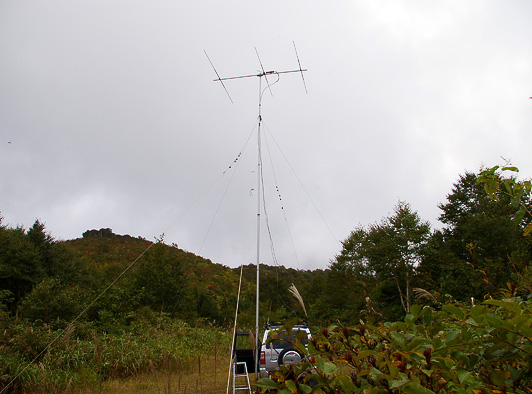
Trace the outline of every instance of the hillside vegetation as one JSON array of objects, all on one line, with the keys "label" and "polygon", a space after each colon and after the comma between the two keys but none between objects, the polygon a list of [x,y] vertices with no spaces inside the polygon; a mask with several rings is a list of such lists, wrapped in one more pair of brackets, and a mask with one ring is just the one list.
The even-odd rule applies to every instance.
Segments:
[{"label": "hillside vegetation", "polygon": [[[341,392],[530,392],[532,348],[532,306],[528,303],[532,290],[530,264],[532,255],[530,181],[519,181],[505,174],[517,169],[493,167],[478,174],[468,173],[461,175],[444,203],[440,203],[442,230],[433,230],[407,202],[399,202],[391,215],[374,224],[355,226],[325,270],[304,271],[283,267],[261,266],[261,322],[307,318],[316,335],[309,348],[316,363],[283,370],[275,379],[261,382],[262,390]],[[231,269],[165,243],[163,238],[153,242],[127,235],[114,234],[111,229],[87,230],[80,239],[56,241],[39,220],[30,229],[0,225],[0,384],[9,392],[33,390],[60,393],[73,385],[94,384],[104,379],[128,376],[160,367],[171,361],[185,367],[194,356],[229,349],[229,328],[234,317],[240,269]],[[256,266],[244,266],[239,325],[241,329],[254,327]],[[308,316],[287,289],[294,282],[305,303]]]}]

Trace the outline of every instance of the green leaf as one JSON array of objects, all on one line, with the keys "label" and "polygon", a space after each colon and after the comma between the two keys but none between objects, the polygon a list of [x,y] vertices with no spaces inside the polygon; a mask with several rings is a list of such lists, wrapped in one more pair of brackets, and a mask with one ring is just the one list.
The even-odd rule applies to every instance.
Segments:
[{"label": "green leaf", "polygon": [[297,393],[297,387],[294,381],[290,380],[286,380],[285,383],[286,388],[292,392],[290,393]]},{"label": "green leaf", "polygon": [[520,315],[522,311],[521,307],[518,303],[513,301],[497,300],[488,300],[484,301],[485,304],[497,306],[512,312],[518,315]]},{"label": "green leaf", "polygon": [[340,375],[335,377],[331,383],[332,387],[336,388],[340,387],[343,391],[341,392],[348,393],[353,393],[357,390],[354,384],[350,378],[346,375]]},{"label": "green leaf", "polygon": [[410,309],[410,313],[414,319],[419,317],[421,312],[422,312],[423,306],[418,304],[413,304]]},{"label": "green leaf", "polygon": [[397,343],[402,349],[405,347],[406,343],[404,334],[399,332],[391,332],[390,335],[393,341]]},{"label": "green leaf", "polygon": [[325,368],[325,362],[321,356],[317,356],[315,359],[316,362],[319,369],[322,370]]},{"label": "green leaf", "polygon": [[512,186],[513,186],[515,182],[511,179],[505,179],[504,184],[507,191],[507,192],[511,194],[512,192]]},{"label": "green leaf", "polygon": [[432,343],[429,339],[425,338],[419,338],[417,339],[409,340],[407,345],[406,348],[408,351],[412,351],[418,349],[424,350],[427,346],[428,347],[432,345]]},{"label": "green leaf", "polygon": [[468,359],[467,362],[469,368],[474,368],[480,359],[480,356],[477,354],[470,354]]},{"label": "green leaf", "polygon": [[517,167],[513,166],[506,166],[501,168],[501,171],[506,171],[519,172],[519,169]]},{"label": "green leaf", "polygon": [[322,370],[326,375],[330,375],[334,374],[337,370],[337,366],[331,362],[325,362],[324,367]]},{"label": "green leaf", "polygon": [[416,385],[412,383],[413,384],[407,385],[405,385],[402,389],[403,393],[420,394],[434,394],[434,392],[428,389],[421,386]]},{"label": "green leaf", "polygon": [[432,308],[424,308],[425,313],[424,314],[424,320],[425,324],[429,325],[432,324]]},{"label": "green leaf", "polygon": [[457,317],[461,320],[464,320],[465,316],[465,311],[462,309],[454,305],[450,304],[446,305],[445,305],[441,308],[443,309],[447,312]]},{"label": "green leaf", "polygon": [[336,372],[337,368],[338,367],[334,364],[330,362],[326,361],[321,357],[316,357],[316,362],[317,360],[318,367],[324,374],[329,375],[330,375]]},{"label": "green leaf", "polygon": [[459,370],[458,372],[457,370],[457,374],[460,384],[462,384],[471,376],[471,372],[463,370]]},{"label": "green leaf", "polygon": [[475,305],[469,310],[470,315],[477,323],[482,320],[483,316],[488,312],[488,308],[482,305]]},{"label": "green leaf", "polygon": [[391,389],[403,386],[406,384],[410,383],[410,380],[394,380],[390,382],[390,387]]},{"label": "green leaf", "polygon": [[491,372],[490,376],[490,380],[492,384],[498,387],[503,387],[506,379],[505,372],[506,371],[496,371],[496,370]]},{"label": "green leaf", "polygon": [[532,223],[530,223],[524,228],[523,232],[523,236],[525,237],[529,235],[532,231]]},{"label": "green leaf", "polygon": [[376,352],[373,350],[364,350],[359,352],[356,358],[358,360],[362,360],[369,356],[377,356]]},{"label": "green leaf", "polygon": [[299,387],[300,391],[304,392],[302,393],[308,394],[312,392],[312,387],[309,386],[304,384],[300,384]]},{"label": "green leaf", "polygon": [[261,378],[255,383],[260,387],[270,389],[274,389],[278,388],[279,385],[276,382],[269,378]]},{"label": "green leaf", "polygon": [[454,340],[459,336],[460,332],[456,330],[449,330],[445,335],[445,340],[446,342],[450,342]]},{"label": "green leaf", "polygon": [[397,367],[393,364],[393,362],[388,359],[386,359],[386,363],[389,371],[390,376],[394,379],[398,377],[399,373],[399,371]]},{"label": "green leaf", "polygon": [[292,394],[292,392],[286,389],[283,389],[277,392],[279,394]]},{"label": "green leaf", "polygon": [[384,374],[380,370],[374,367],[372,367],[369,372],[369,376],[371,376],[373,378],[378,378],[382,376]]},{"label": "green leaf", "polygon": [[518,224],[521,223],[524,218],[526,211],[525,207],[523,206],[521,206],[514,216],[514,223]]},{"label": "green leaf", "polygon": [[502,329],[510,329],[511,325],[506,322],[505,320],[501,320],[501,317],[494,314],[489,314],[485,316],[485,321],[489,323],[490,326],[495,328]]}]

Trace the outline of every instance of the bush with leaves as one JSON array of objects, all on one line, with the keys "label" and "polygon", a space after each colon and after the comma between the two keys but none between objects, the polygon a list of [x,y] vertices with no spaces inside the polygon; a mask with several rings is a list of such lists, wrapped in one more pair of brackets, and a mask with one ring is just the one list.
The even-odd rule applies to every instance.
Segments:
[{"label": "bush with leaves", "polygon": [[483,184],[486,192],[491,200],[500,201],[500,195],[503,195],[510,199],[510,206],[516,209],[514,217],[514,222],[523,226],[523,236],[527,236],[532,233],[532,180],[528,179],[521,181],[517,180],[515,176],[519,171],[518,167],[510,166],[496,166],[484,169],[480,173],[477,180],[478,184]]},{"label": "bush with leaves", "polygon": [[405,319],[401,322],[372,324],[368,321],[354,327],[330,326],[314,337],[309,344],[307,360],[296,365],[284,367],[270,379],[261,379],[258,383],[263,392],[294,393],[484,393],[492,392],[509,393],[529,393],[532,386],[532,303],[518,298],[500,300],[488,300],[479,305],[468,307],[450,304],[444,305],[441,310],[415,305]]}]

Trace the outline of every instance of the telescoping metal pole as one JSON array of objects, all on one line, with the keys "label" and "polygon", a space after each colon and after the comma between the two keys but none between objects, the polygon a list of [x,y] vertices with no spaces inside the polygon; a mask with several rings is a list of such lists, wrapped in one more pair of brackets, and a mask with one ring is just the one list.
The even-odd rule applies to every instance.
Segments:
[{"label": "telescoping metal pole", "polygon": [[267,86],[264,90],[269,89],[272,95],[271,86],[267,79],[267,75],[275,75],[279,78],[280,74],[295,73],[301,73],[306,93],[307,91],[303,73],[308,69],[302,69],[295,44],[293,42],[295,52],[299,67],[297,70],[279,71],[265,71],[256,48],[255,49],[262,71],[257,74],[235,76],[231,77],[221,78],[206,52],[205,53],[218,78],[214,80],[221,83],[229,98],[233,102],[223,82],[227,80],[239,79],[253,77],[259,77],[258,129],[257,142],[257,233],[256,268],[257,269],[256,286],[256,311],[255,354],[255,379],[258,380],[259,374],[260,354],[261,350],[259,346],[259,312],[260,268],[260,232],[261,228],[260,224],[261,210],[262,169],[261,146],[261,125],[262,121],[261,112],[261,104],[263,92],[262,87],[262,77],[266,79]]}]

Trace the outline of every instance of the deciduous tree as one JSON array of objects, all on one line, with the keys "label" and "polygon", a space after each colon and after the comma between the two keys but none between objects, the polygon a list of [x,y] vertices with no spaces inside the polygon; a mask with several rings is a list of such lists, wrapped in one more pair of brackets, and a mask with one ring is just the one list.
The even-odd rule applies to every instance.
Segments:
[{"label": "deciduous tree", "polygon": [[[386,303],[388,308],[395,304],[399,303],[404,313],[408,313],[412,303],[412,280],[416,269],[420,263],[430,234],[430,225],[421,219],[417,213],[405,202],[400,202],[394,209],[394,214],[378,223],[371,225],[367,228],[359,227],[343,242],[343,248],[340,254],[331,265],[331,271],[339,279],[343,276],[353,286],[352,291],[356,291],[365,298],[369,293],[376,298],[374,301]],[[372,307],[368,306],[367,313],[371,313]]]}]

